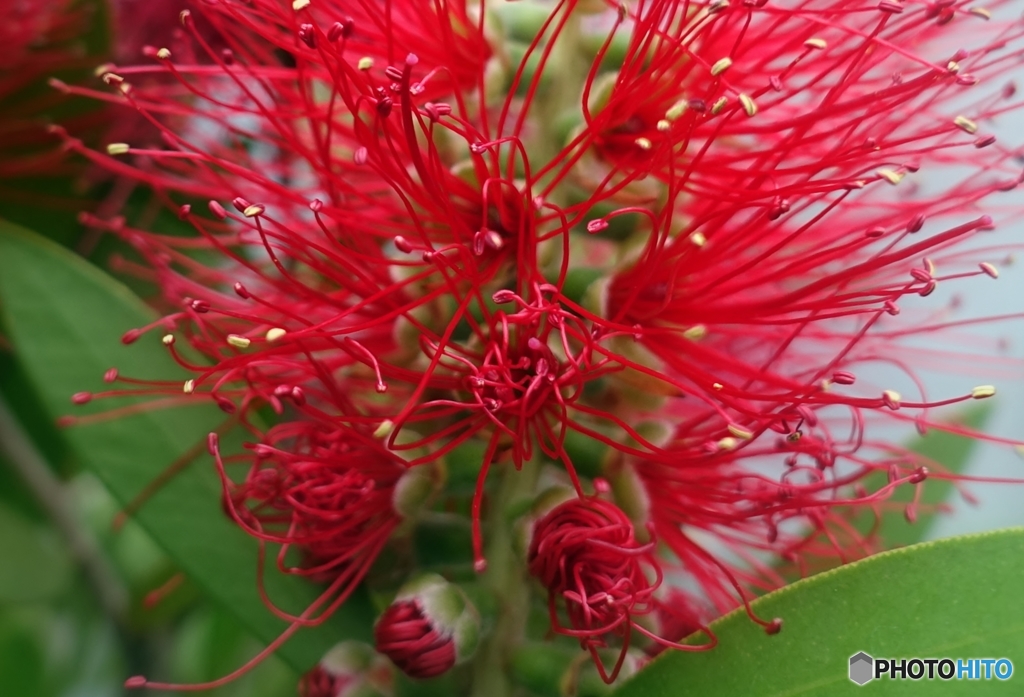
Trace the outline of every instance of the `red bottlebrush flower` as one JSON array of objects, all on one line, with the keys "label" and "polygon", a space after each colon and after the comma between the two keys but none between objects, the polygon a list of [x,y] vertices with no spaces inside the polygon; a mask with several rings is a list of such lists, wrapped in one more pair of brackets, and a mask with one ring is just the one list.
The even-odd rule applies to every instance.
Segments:
[{"label": "red bottlebrush flower", "polygon": [[[656,612],[660,605],[654,596],[662,581],[660,566],[654,556],[655,542],[641,543],[636,540],[632,522],[617,506],[600,498],[577,498],[560,504],[534,523],[528,554],[529,571],[548,590],[548,604],[553,630],[558,633],[578,638],[582,647],[591,653],[602,679],[607,683],[614,682],[625,660],[632,632],[636,631],[662,644],[686,650],[705,650],[718,643],[711,631],[701,627],[710,638],[710,643],[702,646],[684,646],[657,636],[637,622],[635,618]],[[607,647],[610,636],[621,637],[622,646],[618,658],[611,671],[607,670],[597,650]],[[570,626],[564,627],[559,620],[558,606],[564,607]]]},{"label": "red bottlebrush flower", "polygon": [[[268,432],[262,443],[256,445],[245,478],[239,482],[232,481],[218,461],[225,487],[226,501],[231,517],[256,538],[279,545],[278,566],[282,571],[327,581],[338,596],[332,604],[337,607],[360,581],[388,537],[401,520],[395,501],[400,479],[408,471],[393,455],[380,448],[372,439],[302,421],[281,424]],[[288,566],[284,560],[293,546],[305,555],[301,567]]]},{"label": "red bottlebrush flower", "polygon": [[[512,465],[530,483],[545,463],[566,470],[578,497],[537,522],[530,569],[546,585],[555,630],[577,637],[594,656],[613,637],[624,647],[609,679],[619,671],[637,616],[654,613],[663,564],[677,565],[695,581],[695,599],[723,611],[782,581],[761,553],[797,561],[820,552],[843,558],[871,546],[851,529],[843,512],[877,508],[897,485],[916,485],[942,468],[893,449],[887,424],[931,423],[930,408],[992,396],[989,385],[941,399],[927,396],[909,340],[956,327],[919,310],[939,284],[975,282],[999,275],[978,240],[997,224],[983,206],[1022,181],[1014,152],[985,131],[991,119],[1020,107],[1012,92],[984,88],[1024,53],[1024,30],[958,0],[935,6],[817,0],[781,6],[759,2],[652,0],[631,6],[562,0],[534,26],[519,26],[516,4],[503,5],[503,22],[462,3],[216,1],[181,15],[185,50],[147,50],[152,63],[112,70],[113,97],[149,119],[163,143],[110,143],[105,154],[80,150],[112,171],[153,187],[195,234],[169,236],[120,220],[91,222],[133,243],[148,265],[124,267],[159,283],[164,319],[123,336],[128,344],[150,329],[166,330],[165,345],[192,377],[182,385],[112,377],[173,401],[210,399],[243,424],[264,404],[280,419],[238,483],[225,476],[229,511],[254,536],[306,551],[302,575],[337,574],[336,602],[360,579],[398,520],[384,502],[400,471],[443,461],[471,442],[483,447],[473,500],[445,502],[473,516],[475,567],[482,571],[487,478],[494,465]],[[423,607],[398,602],[380,631],[411,671],[433,670],[448,661]],[[585,497],[588,476],[616,478],[616,503]],[[394,626],[438,652],[422,669]],[[640,523],[673,552],[668,562],[635,537]],[[876,365],[896,368],[885,384],[871,384]],[[889,474],[889,484],[863,491],[877,472]],[[180,339],[204,360],[175,348]]]},{"label": "red bottlebrush flower", "polygon": [[375,644],[378,651],[389,658],[408,676],[420,679],[437,677],[474,654],[479,634],[479,618],[476,611],[460,589],[434,574],[427,574],[407,584],[400,591],[395,600],[378,619],[374,629]]}]

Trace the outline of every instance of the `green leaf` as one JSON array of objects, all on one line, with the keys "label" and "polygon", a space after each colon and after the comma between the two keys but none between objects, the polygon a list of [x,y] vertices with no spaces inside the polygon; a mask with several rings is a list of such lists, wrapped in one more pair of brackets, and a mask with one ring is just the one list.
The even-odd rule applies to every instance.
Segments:
[{"label": "green leaf", "polygon": [[[908,523],[903,514],[903,506],[914,499],[914,487],[904,486],[897,488],[889,500],[887,510],[883,513],[879,531],[882,545],[886,548],[916,544],[927,537],[943,504],[949,501],[954,495],[954,481],[933,476],[924,485],[917,511],[917,520],[913,523]],[[978,439],[936,429],[932,430],[908,444],[907,449],[941,465],[944,473],[956,475],[963,473],[978,443]],[[955,424],[980,431],[993,412],[991,403],[983,403],[964,410],[958,415]],[[885,478],[880,472],[877,479],[866,483],[869,491],[884,484]]]},{"label": "green leaf", "polygon": [[705,652],[668,651],[615,691],[615,697],[704,697],[711,695],[742,695],[746,697],[833,697],[845,695],[968,694],[1020,694],[1019,680],[947,684],[939,680],[914,682],[882,678],[860,688],[848,679],[848,658],[861,651],[882,658],[937,657],[963,658],[1006,657],[1020,664],[1024,649],[1024,603],[1020,602],[1019,581],[1024,573],[1024,527],[995,532],[952,538],[887,552],[798,582],[753,602],[753,609],[761,618],[783,618],[782,632],[771,637],[739,610],[711,624],[720,646]]},{"label": "green leaf", "polygon": [[[178,458],[199,446],[197,460],[161,487],[137,512],[137,520],[183,571],[265,643],[277,637],[287,625],[267,611],[257,591],[256,544],[222,514],[220,484],[201,446],[207,433],[223,423],[226,416],[214,407],[200,405],[141,412],[67,429],[65,436],[88,468],[97,475],[124,506],[128,504]],[[70,394],[104,387],[100,376],[113,365],[124,375],[153,379],[185,379],[157,338],[147,337],[128,348],[118,340],[125,330],[152,322],[153,315],[137,298],[102,272],[52,242],[0,220],[0,297],[4,318],[20,360],[52,416],[71,413]],[[322,626],[302,630],[281,648],[279,655],[299,672],[310,668],[337,640],[367,637],[371,623],[367,605],[354,598]],[[295,614],[314,600],[318,590],[306,581],[279,573],[270,566],[265,571],[266,590],[278,606]],[[224,446],[230,447],[231,438],[223,438]],[[92,411],[111,407],[104,403]]]}]

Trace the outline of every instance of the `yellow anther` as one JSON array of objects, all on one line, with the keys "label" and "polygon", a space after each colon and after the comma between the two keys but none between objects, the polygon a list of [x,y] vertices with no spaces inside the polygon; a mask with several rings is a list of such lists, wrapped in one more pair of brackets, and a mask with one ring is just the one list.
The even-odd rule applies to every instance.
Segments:
[{"label": "yellow anther", "polygon": [[958,115],[954,120],[954,124],[962,130],[970,134],[974,134],[977,132],[978,128],[977,124],[970,119],[962,115]]},{"label": "yellow anther", "polygon": [[681,99],[674,103],[665,113],[665,118],[670,121],[674,121],[681,117],[688,107],[688,101]]},{"label": "yellow anther", "polygon": [[274,327],[267,331],[265,337],[268,342],[274,342],[280,339],[286,335],[286,330],[278,327]]},{"label": "yellow anther", "polygon": [[195,386],[195,382],[192,378],[184,382],[183,387],[183,392],[186,394],[193,394]]},{"label": "yellow anther", "polygon": [[682,333],[684,337],[690,340],[698,340],[707,335],[707,326],[698,324],[689,328]]},{"label": "yellow anther", "polygon": [[732,435],[739,439],[748,440],[753,439],[754,433],[734,424],[728,424],[727,429]]},{"label": "yellow anther", "polygon": [[247,348],[251,344],[251,340],[242,336],[234,334],[229,334],[226,339],[227,343],[237,348],[243,349]]},{"label": "yellow anther", "polygon": [[367,56],[363,56],[365,57],[360,58],[357,64],[358,69],[362,71],[366,71],[372,68],[374,64],[373,59]]},{"label": "yellow anther", "polygon": [[974,399],[985,399],[994,396],[996,393],[996,388],[991,385],[981,385],[983,386],[978,386],[972,389],[971,396]]},{"label": "yellow anther", "polygon": [[702,247],[706,245],[707,241],[706,236],[702,233],[698,231],[691,234],[689,238],[692,244],[698,247]]},{"label": "yellow anther", "polygon": [[827,42],[823,39],[815,37],[810,39],[809,39],[804,42],[805,47],[820,50],[824,50],[827,46]]},{"label": "yellow anther", "polygon": [[895,186],[901,182],[905,175],[894,170],[884,168],[877,170],[877,174],[891,184]]},{"label": "yellow anther", "polygon": [[758,107],[752,98],[745,94],[740,94],[738,98],[747,116],[752,118],[758,111]]},{"label": "yellow anther", "polygon": [[162,343],[166,346],[170,346],[174,344],[175,338],[173,334],[166,334],[161,339]]},{"label": "yellow anther", "polygon": [[130,147],[127,143],[110,143],[106,149],[108,155],[115,156],[129,153]]},{"label": "yellow anther", "polygon": [[728,57],[720,59],[713,64],[710,71],[712,76],[717,76],[723,73],[730,68],[733,63],[732,59]]}]

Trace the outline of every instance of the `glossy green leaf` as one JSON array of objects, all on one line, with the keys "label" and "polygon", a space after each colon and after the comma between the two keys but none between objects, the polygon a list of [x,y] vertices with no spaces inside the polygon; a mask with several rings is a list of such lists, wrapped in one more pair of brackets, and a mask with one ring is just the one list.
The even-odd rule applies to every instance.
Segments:
[{"label": "glossy green leaf", "polygon": [[781,633],[770,636],[738,610],[711,625],[721,644],[708,652],[667,652],[614,692],[616,697],[707,697],[711,695],[754,697],[839,697],[843,695],[1020,694],[1020,675],[1005,681],[917,681],[878,679],[861,688],[848,679],[848,658],[861,651],[879,658],[963,658],[1006,657],[1024,670],[1024,605],[1020,601],[1020,580],[1024,574],[1024,528],[940,540],[888,552],[800,581],[753,602],[753,610],[762,618],[782,617],[784,624]]},{"label": "glossy green leaf", "polygon": [[[257,593],[256,544],[230,522],[221,510],[219,482],[202,447],[206,434],[224,422],[226,416],[216,408],[202,405],[139,412],[67,429],[65,435],[88,469],[94,471],[123,505],[131,501],[177,459],[192,449],[197,455],[194,462],[158,490],[137,513],[137,520],[176,562],[183,571],[265,643],[275,638],[287,625],[270,614]],[[109,409],[112,403],[73,408],[68,397],[76,391],[103,389],[102,373],[116,365],[122,374],[153,379],[185,379],[157,337],[147,336],[129,348],[118,340],[125,330],[152,322],[152,313],[122,286],[54,243],[0,221],[0,305],[20,360],[52,415],[88,413]],[[364,603],[350,602],[324,625],[302,630],[280,650],[280,656],[300,672],[314,664],[335,642],[350,636],[365,637],[372,622]],[[269,595],[281,608],[297,614],[316,596],[316,589],[306,581],[281,574],[268,567],[264,578]]]}]

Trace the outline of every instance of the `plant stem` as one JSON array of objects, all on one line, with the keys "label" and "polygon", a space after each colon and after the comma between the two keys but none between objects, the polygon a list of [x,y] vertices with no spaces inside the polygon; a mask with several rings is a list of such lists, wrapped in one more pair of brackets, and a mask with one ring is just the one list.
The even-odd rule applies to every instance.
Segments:
[{"label": "plant stem", "polygon": [[473,697],[509,697],[513,690],[508,678],[507,661],[524,638],[529,606],[529,590],[522,566],[516,558],[513,545],[513,531],[508,513],[511,506],[522,499],[533,495],[541,463],[538,458],[533,461],[524,463],[520,472],[507,465],[502,473],[502,482],[494,498],[487,528],[489,538],[486,550],[488,566],[482,584],[493,593],[498,610],[494,628],[481,646],[473,667]]}]

